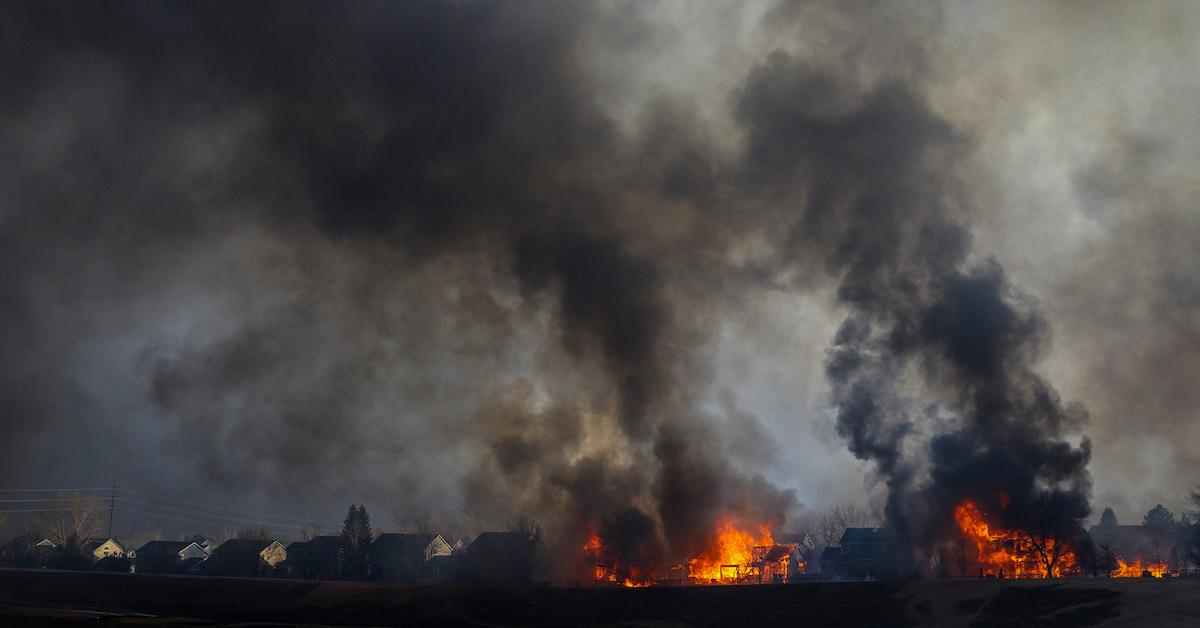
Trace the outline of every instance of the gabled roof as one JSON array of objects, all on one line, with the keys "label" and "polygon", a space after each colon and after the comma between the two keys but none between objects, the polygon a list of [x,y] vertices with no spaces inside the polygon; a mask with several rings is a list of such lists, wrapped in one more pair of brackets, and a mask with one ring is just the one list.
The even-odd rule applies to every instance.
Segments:
[{"label": "gabled roof", "polygon": [[52,541],[45,538],[35,544],[35,547],[45,547],[54,548],[58,546]]},{"label": "gabled roof", "polygon": [[379,534],[370,546],[372,550],[408,550],[423,551],[433,540],[436,536],[427,534],[391,533]]},{"label": "gabled roof", "polygon": [[530,545],[529,535],[517,532],[481,532],[467,548],[467,554],[486,552],[500,552],[527,551]]},{"label": "gabled roof", "polygon": [[341,536],[325,535],[320,536],[316,536],[307,541],[301,551],[308,559],[323,563],[329,563],[339,561],[342,553],[344,543]]},{"label": "gabled roof", "polygon": [[221,556],[235,554],[242,554],[249,553],[258,554],[275,542],[274,540],[254,539],[232,539],[224,542],[213,551],[213,555]]},{"label": "gabled roof", "polygon": [[185,541],[172,541],[155,540],[146,543],[135,551],[138,557],[160,556],[164,556],[177,554],[192,543]]},{"label": "gabled roof", "polygon": [[81,544],[81,549],[88,553],[93,553],[100,547],[108,543],[113,544],[120,552],[125,553],[126,549],[123,544],[122,544],[114,538],[89,537],[85,542]]},{"label": "gabled roof", "polygon": [[203,546],[193,541],[185,541],[186,545],[179,551],[181,552],[185,551],[194,546],[201,552],[207,556],[210,551]]},{"label": "gabled roof", "polygon": [[445,538],[442,535],[438,534],[433,537],[428,545],[442,545],[448,549],[453,550],[453,545]]},{"label": "gabled roof", "polygon": [[797,547],[793,544],[779,545],[778,544],[771,547],[764,552],[762,560],[766,562],[777,562],[790,556],[797,551]]},{"label": "gabled roof", "polygon": [[886,542],[884,532],[882,528],[873,528],[857,527],[855,528],[847,528],[841,538],[840,543],[842,545],[849,543],[882,543]]},{"label": "gabled roof", "polygon": [[311,551],[335,551],[341,548],[343,544],[343,540],[341,536],[329,535],[321,535],[313,537],[306,542],[306,547]]}]

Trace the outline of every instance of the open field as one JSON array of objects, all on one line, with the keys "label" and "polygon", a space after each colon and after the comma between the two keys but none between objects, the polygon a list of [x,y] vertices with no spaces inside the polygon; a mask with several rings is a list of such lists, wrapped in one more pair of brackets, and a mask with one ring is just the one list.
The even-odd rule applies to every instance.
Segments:
[{"label": "open field", "polygon": [[411,586],[389,584],[163,576],[0,569],[0,624],[89,625],[99,622],[135,625],[226,625],[231,624],[396,625],[713,626],[743,625],[874,626],[1191,626],[1200,625],[1200,580],[1069,580],[1051,583],[1029,581],[958,580],[879,583],[819,583],[777,586],[657,588],[633,589],[532,587],[520,589],[457,585]]}]

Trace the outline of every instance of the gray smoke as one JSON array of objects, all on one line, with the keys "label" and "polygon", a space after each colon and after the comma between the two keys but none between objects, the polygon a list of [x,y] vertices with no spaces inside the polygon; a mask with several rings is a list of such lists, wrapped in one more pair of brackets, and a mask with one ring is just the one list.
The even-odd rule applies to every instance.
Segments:
[{"label": "gray smoke", "polygon": [[[1133,423],[1162,439],[1178,436],[1195,406],[1182,369],[1196,355],[1187,167],[1196,152],[1156,125],[1068,107],[1096,81],[1057,81],[1045,73],[1092,46],[1056,10],[861,3],[725,6],[419,2],[250,6],[8,3],[0,16],[0,348],[0,407],[9,435],[0,446],[6,485],[70,485],[113,474],[158,492],[198,491],[243,506],[266,503],[337,519],[347,500],[377,505],[374,520],[427,515],[474,530],[533,515],[567,549],[604,521],[633,548],[644,547],[646,516],[673,562],[694,552],[719,517],[783,526],[805,508],[880,492],[842,479],[857,470],[835,437],[882,478],[887,520],[916,545],[936,540],[956,499],[1005,493],[1015,514],[1052,489],[1086,513],[1093,450],[1108,498],[1138,464],[1114,454]],[[1032,141],[1075,143],[1080,119],[1104,128],[1106,149],[1070,159],[1069,192],[1085,200],[1100,235],[1073,227],[1074,209],[1059,199],[1013,151],[1054,149]],[[1142,41],[1117,23],[1177,23],[1167,41],[1187,68],[1196,16],[1167,9],[1091,21],[1118,42]],[[1087,398],[1094,440],[1078,438],[1088,416],[1071,398]],[[1025,37],[1043,24],[1064,26],[1064,37]],[[1011,75],[980,76],[984,61],[1011,68]],[[1192,449],[1169,444],[1170,460],[1184,465]],[[1024,193],[1047,209],[1030,219]],[[1173,123],[1195,123],[1194,113],[1173,112]]]}]

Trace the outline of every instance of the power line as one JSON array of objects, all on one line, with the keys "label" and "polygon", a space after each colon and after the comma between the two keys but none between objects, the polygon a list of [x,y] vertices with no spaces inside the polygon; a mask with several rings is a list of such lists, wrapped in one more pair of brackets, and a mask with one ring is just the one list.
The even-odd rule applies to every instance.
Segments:
[{"label": "power line", "polygon": [[60,501],[60,498],[55,497],[53,498],[47,498],[25,499],[0,499],[0,503],[16,503],[39,502],[56,502]]},{"label": "power line", "polygon": [[236,514],[283,519],[290,521],[311,521],[310,517],[252,511],[227,507],[212,506],[189,500],[174,498],[138,490],[125,488],[121,491],[128,493],[133,493],[166,502],[172,502],[190,507],[197,507],[209,511],[223,511]]},{"label": "power line", "polygon": [[77,492],[104,491],[109,491],[111,487],[101,487],[97,488],[71,488],[49,489],[0,489],[0,493],[44,493],[48,492],[53,493],[62,493],[67,494]]},{"label": "power line", "polygon": [[[127,494],[124,501],[132,503],[139,508],[124,508],[131,512],[144,515],[194,523],[201,520],[229,523],[233,522],[267,526],[302,529],[310,525],[337,528],[341,523],[315,520],[308,517],[254,511],[235,508],[207,505],[196,502],[129,488],[118,489]],[[22,496],[11,499],[0,499],[0,504],[5,504],[38,506],[57,501],[72,494],[104,491],[110,493],[110,526],[115,509],[116,491],[115,486],[105,487],[0,489],[0,494],[56,494],[50,497]],[[12,513],[63,512],[64,508],[15,508],[0,510],[0,514]],[[128,494],[140,495],[144,497],[129,496]]]},{"label": "power line", "polygon": [[[202,521],[205,517],[196,515],[180,516],[158,512],[143,511],[139,509],[126,507],[126,511],[141,515],[186,522],[195,525],[222,525],[239,520],[233,519]],[[244,523],[257,524],[272,527],[283,527],[301,530],[307,526],[290,524],[272,523],[259,521],[241,520],[239,522]]]},{"label": "power line", "polygon": [[300,522],[325,525],[334,525],[329,522],[299,518],[291,519],[287,523],[241,517],[211,512],[202,508],[178,506],[163,504],[158,504],[138,498],[125,497],[125,502],[132,503],[142,508],[148,508],[163,511],[171,511],[216,519],[268,525],[279,525],[293,527],[305,527],[305,525],[295,523]]},{"label": "power line", "polygon": [[116,481],[114,477],[112,486],[112,490],[110,504],[108,527],[108,537],[112,539],[112,531],[115,507],[116,499]]}]

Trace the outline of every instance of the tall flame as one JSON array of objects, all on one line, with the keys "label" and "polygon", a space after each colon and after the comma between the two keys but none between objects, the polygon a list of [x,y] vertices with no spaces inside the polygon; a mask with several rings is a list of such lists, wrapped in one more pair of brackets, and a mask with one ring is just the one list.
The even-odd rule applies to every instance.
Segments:
[{"label": "tall flame", "polygon": [[689,561],[688,568],[690,577],[699,581],[716,582],[726,582],[737,579],[747,571],[753,560],[753,548],[757,546],[769,546],[775,543],[769,526],[759,526],[756,534],[752,532],[739,529],[731,520],[724,520],[719,523],[707,548],[700,554]]},{"label": "tall flame", "polygon": [[594,530],[589,533],[581,549],[591,565],[595,581],[631,587],[651,586],[657,579],[695,584],[720,584],[778,582],[804,570],[804,562],[796,545],[776,545],[770,526],[762,525],[754,529],[738,527],[732,519],[724,519],[717,524],[703,550],[687,561],[686,565],[662,566],[661,574],[648,573],[632,565],[613,564],[614,558],[605,554],[602,538]]},{"label": "tall flame", "polygon": [[[955,518],[965,537],[974,543],[978,553],[978,561],[983,574],[1004,577],[1029,578],[1046,578],[1045,566],[1028,535],[1016,530],[1007,530],[989,525],[985,516],[974,501],[968,499],[960,503],[955,511]],[[1061,553],[1050,575],[1056,578],[1074,569],[1076,563],[1074,553],[1068,549]],[[1048,539],[1045,548],[1046,553],[1054,553],[1054,540]]]}]

